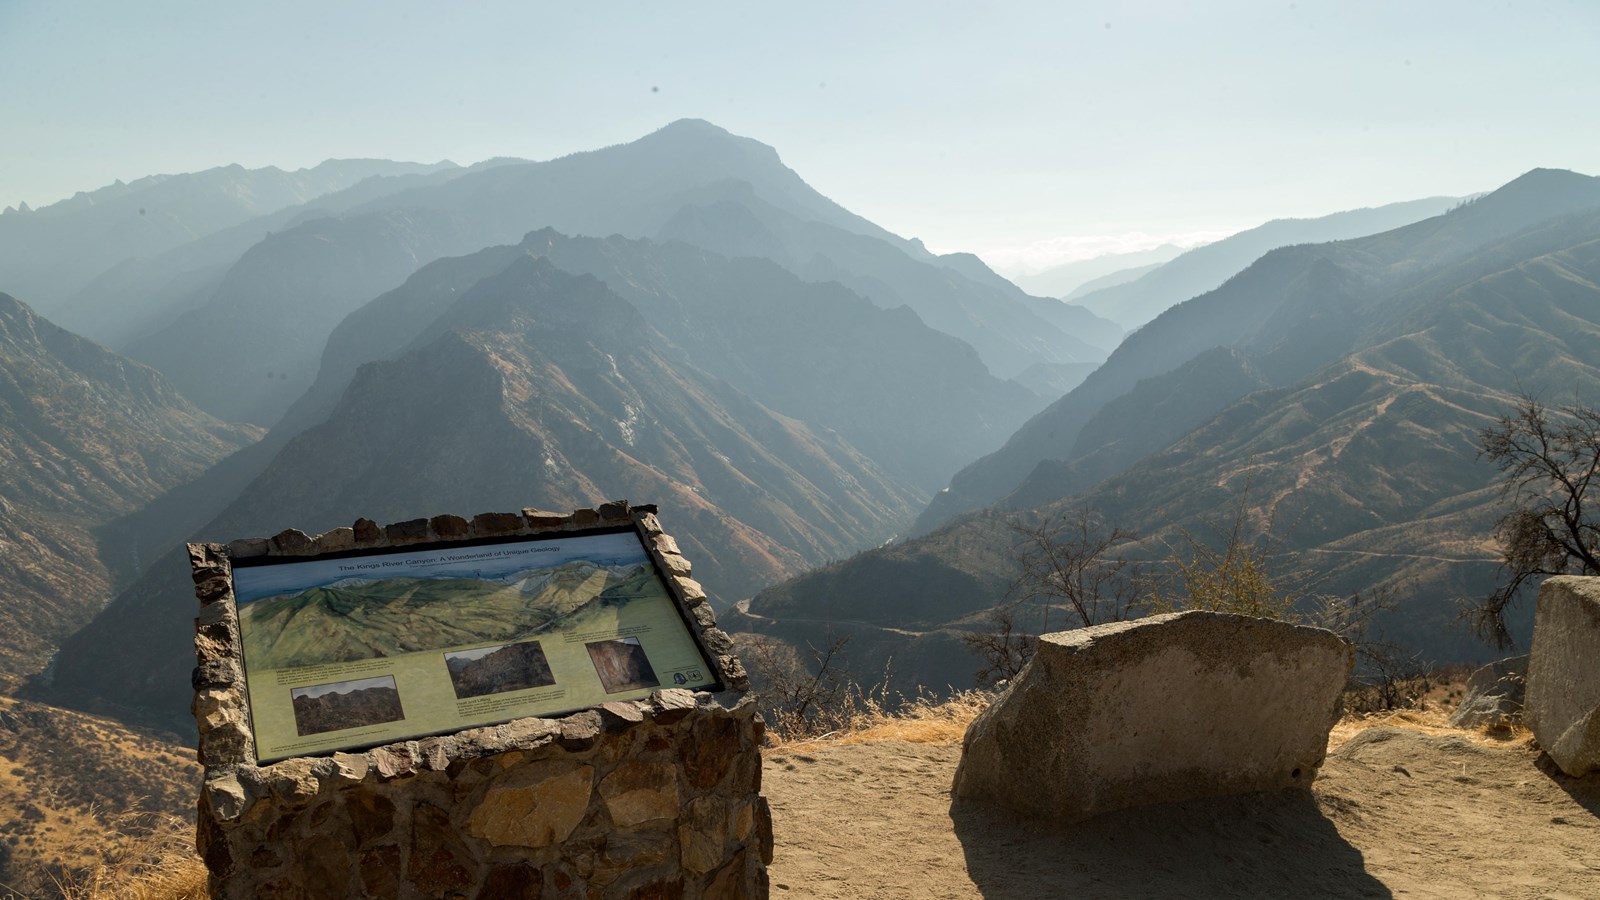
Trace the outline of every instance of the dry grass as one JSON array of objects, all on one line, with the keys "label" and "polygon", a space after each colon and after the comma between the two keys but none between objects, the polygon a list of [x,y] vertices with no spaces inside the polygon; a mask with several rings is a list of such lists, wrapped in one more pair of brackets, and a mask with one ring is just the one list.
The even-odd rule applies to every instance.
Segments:
[{"label": "dry grass", "polygon": [[121,882],[132,882],[140,858],[153,858],[160,842],[168,839],[187,856],[193,856],[193,828],[188,819],[198,784],[199,769],[192,752],[157,733],[134,730],[102,717],[8,697],[0,697],[0,897],[35,898],[141,895],[111,892]]},{"label": "dry grass", "polygon": [[[990,705],[997,694],[982,690],[957,691],[945,699],[924,695],[890,709],[880,698],[880,691],[863,691],[853,685],[846,693],[848,701],[808,723],[786,722],[768,730],[768,749],[775,750],[818,744],[849,744],[888,740],[937,744],[960,744],[970,722]],[[1435,677],[1433,686],[1414,707],[1380,712],[1345,713],[1330,732],[1328,750],[1333,751],[1362,731],[1377,727],[1402,727],[1434,735],[1456,735],[1487,744],[1533,741],[1531,732],[1521,724],[1486,725],[1468,730],[1450,724],[1449,717],[1462,692],[1461,679]]]},{"label": "dry grass", "polygon": [[112,821],[103,839],[118,849],[108,853],[92,867],[79,873],[65,873],[53,879],[56,894],[64,900],[200,900],[209,896],[207,871],[195,852],[193,827],[177,817],[127,814]]},{"label": "dry grass", "polygon": [[975,717],[989,706],[995,694],[980,690],[956,691],[946,699],[921,695],[890,710],[871,695],[858,695],[850,706],[828,717],[826,730],[799,731],[790,729],[769,730],[769,749],[789,749],[810,744],[825,743],[849,744],[885,740],[896,740],[917,743],[951,744],[960,742],[968,726]]}]

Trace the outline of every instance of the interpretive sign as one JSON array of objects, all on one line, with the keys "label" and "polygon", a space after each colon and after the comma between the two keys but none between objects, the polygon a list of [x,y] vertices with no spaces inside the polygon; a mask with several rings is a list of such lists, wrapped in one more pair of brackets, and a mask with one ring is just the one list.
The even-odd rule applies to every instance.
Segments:
[{"label": "interpretive sign", "polygon": [[202,774],[195,847],[210,873],[209,896],[232,900],[266,897],[525,897],[555,888],[563,896],[767,897],[772,845],[770,808],[760,793],[762,723],[745,672],[678,542],[664,531],[655,507],[616,500],[562,514],[536,509],[414,519],[382,525],[367,518],[314,535],[298,531],[187,547],[197,601],[193,706]]},{"label": "interpretive sign", "polygon": [[716,672],[696,643],[635,528],[595,533],[563,533],[422,548],[402,547],[305,559],[266,557],[235,560],[232,575],[256,757],[262,762],[401,740],[529,716],[549,716],[619,699],[638,699],[661,687],[719,690]]}]

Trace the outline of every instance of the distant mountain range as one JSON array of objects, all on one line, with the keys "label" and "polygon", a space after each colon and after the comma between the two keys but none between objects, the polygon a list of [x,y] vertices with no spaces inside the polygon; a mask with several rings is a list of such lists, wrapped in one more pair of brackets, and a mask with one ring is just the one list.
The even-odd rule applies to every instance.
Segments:
[{"label": "distant mountain range", "polygon": [[[4,414],[8,542],[31,550],[0,556],[20,600],[0,609],[20,674],[61,648],[36,689],[53,701],[116,712],[129,720],[184,728],[192,601],[180,542],[334,528],[361,516],[383,521],[531,506],[566,510],[617,497],[656,504],[715,601],[740,627],[814,643],[845,632],[864,672],[894,655],[897,677],[932,685],[964,683],[971,664],[958,636],[983,622],[1015,576],[1010,526],[1085,502],[1146,536],[1149,556],[1244,496],[1252,528],[1272,528],[1284,552],[1314,563],[1328,591],[1392,589],[1404,604],[1386,632],[1452,659],[1482,652],[1446,628],[1440,597],[1477,590],[1487,576],[1493,472],[1472,458],[1472,437],[1520,388],[1569,392],[1595,383],[1600,187],[1589,177],[1539,169],[1474,202],[1420,201],[1300,223],[1273,223],[1177,257],[1133,279],[1080,294],[1151,319],[1132,333],[1082,307],[1027,293],[967,254],[938,255],[869,223],[811,189],[767,145],[686,120],[631,143],[541,163],[501,159],[471,167],[339,167],[251,206],[197,200],[188,231],[137,247],[69,254],[0,276],[52,281],[56,305],[177,381],[57,329],[11,300]],[[202,175],[191,189],[227,193],[241,176]],[[332,585],[317,602],[338,605],[373,585]],[[91,225],[120,193],[72,212]],[[362,650],[348,634],[327,643],[341,653]]]},{"label": "distant mountain range", "polygon": [[1173,244],[1164,244],[1150,249],[1123,253],[1113,253],[1056,265],[1031,274],[1013,276],[1012,281],[1024,290],[1037,295],[1063,299],[1083,290],[1088,285],[1097,283],[1101,287],[1132,279],[1124,273],[1135,271],[1145,271],[1170,261],[1184,252],[1183,248]]},{"label": "distant mountain range", "polygon": [[1214,289],[1271,250],[1292,245],[1336,241],[1376,234],[1435,216],[1462,202],[1462,198],[1437,197],[1354,210],[1314,218],[1275,220],[1188,251],[1134,278],[1073,295],[1070,302],[1114,321],[1132,332],[1173,306]]},{"label": "distant mountain range", "polygon": [[[262,231],[261,224],[203,238],[159,267],[107,273],[108,282],[69,304],[87,324],[118,295],[113,322],[101,335],[121,350],[162,370],[201,407],[228,420],[272,425],[310,385],[327,335],[343,317],[434,259],[518,241],[531,230],[549,226],[565,234],[678,239],[730,255],[768,257],[809,281],[840,281],[886,309],[907,305],[929,325],[972,345],[992,372],[1005,379],[1037,363],[1098,363],[1121,338],[1121,328],[1082,309],[1027,295],[966,253],[939,257],[854,215],[811,189],[769,147],[702,122],[685,119],[632,143],[540,163],[512,162],[388,181],[361,203],[336,195],[308,207],[255,243],[239,245]],[[66,259],[57,268],[91,271]]]},{"label": "distant mountain range", "polygon": [[920,538],[862,555],[769,589],[751,600],[743,626],[799,640],[817,640],[822,632],[853,633],[867,659],[894,652],[913,677],[935,684],[960,677],[964,664],[954,639],[963,628],[984,627],[984,610],[1002,598],[1015,572],[1009,526],[1082,503],[1149,537],[1145,553],[1161,558],[1179,530],[1214,540],[1212,524],[1243,497],[1251,530],[1270,533],[1282,557],[1317,573],[1317,589],[1337,594],[1393,592],[1399,612],[1380,621],[1384,634],[1435,659],[1479,659],[1488,651],[1456,623],[1452,598],[1486,594],[1496,563],[1487,539],[1498,508],[1495,469],[1476,458],[1477,431],[1511,408],[1518,391],[1532,391],[1555,402],[1596,396],[1600,378],[1600,178],[1538,169],[1459,209],[1400,229],[1360,239],[1275,250],[1216,290],[1173,308],[1136,333],[1086,382],[1019,430],[1007,447],[965,470],[919,521]]},{"label": "distant mountain range", "polygon": [[[1018,430],[1005,447],[963,469],[919,518],[916,531],[925,533],[955,515],[1002,500],[1044,461],[1081,458],[1100,447],[1112,448],[1113,433],[1084,430],[1094,416],[1147,379],[1165,375],[1176,389],[1205,393],[1208,381],[1191,379],[1178,370],[1220,346],[1245,350],[1255,371],[1234,376],[1240,385],[1288,384],[1350,351],[1359,338],[1360,321],[1342,314],[1342,307],[1393,293],[1440,266],[1473,258],[1484,247],[1553,217],[1594,207],[1600,194],[1595,179],[1568,172],[1535,170],[1471,204],[1400,229],[1333,244],[1285,247],[1263,256],[1217,289],[1174,306],[1132,335],[1083,383]],[[1082,488],[1158,449],[1243,395],[1224,390],[1179,406],[1176,419],[1145,418],[1152,437],[1141,445],[1113,448],[1104,457],[1109,465],[1086,475]],[[1209,365],[1226,364],[1225,360],[1209,355]]]},{"label": "distant mountain range", "polygon": [[[732,600],[814,564],[883,542],[907,521],[921,495],[887,474],[842,438],[779,414],[682,359],[634,307],[595,278],[560,272],[548,259],[517,251],[500,268],[461,292],[444,291],[432,316],[385,316],[400,345],[390,358],[360,367],[321,422],[284,441],[254,478],[222,495],[234,498],[200,532],[220,537],[272,533],[290,524],[313,532],[348,523],[354,514],[389,522],[446,510],[483,511],[524,504],[566,510],[609,496],[649,497],[671,511],[675,534],[714,596]],[[131,710],[170,711],[185,687],[185,628],[182,554],[173,550],[62,648],[54,678],[57,697],[86,704],[95,696]],[[387,303],[415,301],[424,285],[415,293],[394,295]]]},{"label": "distant mountain range", "polygon": [[456,168],[451,162],[432,165],[381,160],[328,160],[315,167],[289,172],[274,167],[248,169],[235,165],[186,174],[149,176],[126,184],[120,182],[27,212],[10,209],[0,216],[0,288],[29,299],[48,314],[104,272],[124,264],[158,255],[248,221],[354,187],[366,180],[447,172]]},{"label": "distant mountain range", "polygon": [[16,298],[0,293],[0,579],[7,587],[0,595],[0,675],[36,671],[58,641],[86,622],[108,597],[115,574],[98,555],[93,533],[102,523],[135,510],[164,491],[199,475],[211,464],[259,437],[259,430],[222,423],[187,403],[158,372],[120,357],[45,320]]}]

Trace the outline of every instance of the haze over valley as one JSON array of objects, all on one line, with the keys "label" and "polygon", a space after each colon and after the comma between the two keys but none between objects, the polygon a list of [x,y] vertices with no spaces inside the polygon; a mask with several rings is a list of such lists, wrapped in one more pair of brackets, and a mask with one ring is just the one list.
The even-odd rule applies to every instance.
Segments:
[{"label": "haze over valley", "polygon": [[[1567,28],[1530,68],[1522,16],[1422,3],[1436,14],[1308,3],[1273,12],[1179,9],[918,11],[919,45],[859,46],[906,23],[886,13],[820,9],[818,24],[774,12],[751,32],[729,8],[680,46],[656,40],[683,25],[659,10],[633,10],[599,43],[593,20],[495,7],[515,28],[441,20],[426,53],[411,13],[327,20],[383,50],[358,49],[235,11],[237,67],[190,55],[205,28],[181,16],[131,63],[72,11],[0,10],[0,73],[35,64],[51,90],[0,101],[18,133],[0,155],[0,690],[7,702],[78,711],[189,743],[194,597],[183,545],[449,514],[653,503],[739,647],[777,647],[802,663],[829,646],[836,671],[908,694],[969,689],[980,661],[967,646],[1012,611],[1024,633],[1068,622],[1063,604],[1019,604],[1026,531],[1085,516],[1128,533],[1116,555],[1167,575],[1189,548],[1240,539],[1301,588],[1299,614],[1333,600],[1382,599],[1365,636],[1420,664],[1480,663],[1501,654],[1460,618],[1504,579],[1494,524],[1508,508],[1481,434],[1530,396],[1556,407],[1600,400],[1600,126],[1574,120],[1600,75]],[[549,616],[517,621],[524,584],[489,590],[456,617],[423,580],[348,580],[246,608],[272,631],[271,664],[360,659],[445,645],[523,639],[583,610],[559,605],[574,585],[540,582]],[[82,58],[125,61],[130,92],[175,99],[182,121],[140,98],[141,125],[40,53],[53,38]],[[472,668],[470,697],[549,676],[524,647]],[[305,53],[309,74],[256,90],[279,46]],[[369,644],[349,609],[408,631],[415,646]],[[620,597],[648,572],[562,573]],[[312,732],[330,729],[338,702],[307,699]],[[1511,638],[1526,647],[1532,604],[1511,607]],[[972,53],[969,77],[938,63]],[[216,75],[180,77],[165,56]],[[109,27],[149,28],[104,8]],[[212,116],[214,142],[188,123]],[[1173,592],[1155,578],[1140,599]]]}]

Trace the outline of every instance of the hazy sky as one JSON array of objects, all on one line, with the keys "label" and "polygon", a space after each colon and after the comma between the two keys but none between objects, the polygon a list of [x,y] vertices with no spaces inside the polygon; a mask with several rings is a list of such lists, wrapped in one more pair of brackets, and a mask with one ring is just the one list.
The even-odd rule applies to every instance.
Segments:
[{"label": "hazy sky", "polygon": [[1316,214],[1410,198],[1487,190],[1536,165],[1600,173],[1600,1],[1586,0],[1523,3],[1425,0],[1256,2],[736,3],[657,0],[647,3],[314,3],[0,2],[0,205],[45,203],[116,180],[234,163],[299,168],[336,155],[469,162],[501,154],[539,159],[634,139],[676,118],[699,117],[777,147],[785,162],[825,194],[888,228],[941,249],[971,249],[1007,266],[1227,232],[1275,217]]}]

